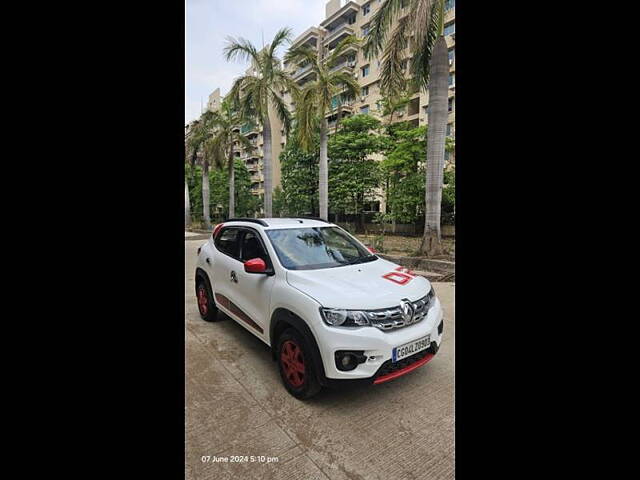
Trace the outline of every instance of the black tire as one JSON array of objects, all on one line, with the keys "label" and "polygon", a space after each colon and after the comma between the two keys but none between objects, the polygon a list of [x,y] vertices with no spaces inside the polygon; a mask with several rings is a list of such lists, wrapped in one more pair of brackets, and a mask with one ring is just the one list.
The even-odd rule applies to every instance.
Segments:
[{"label": "black tire", "polygon": [[[276,350],[278,366],[283,383],[288,392],[293,396],[302,400],[308,399],[314,396],[321,390],[321,386],[318,381],[316,370],[311,353],[311,341],[296,330],[292,328],[288,328],[279,336]],[[293,371],[292,366],[295,364],[298,369],[302,363],[303,373]],[[288,362],[294,358],[294,362],[290,363]]]},{"label": "black tire", "polygon": [[213,322],[217,320],[218,309],[216,305],[208,282],[199,276],[196,285],[196,298],[200,315],[202,319],[208,322]]}]

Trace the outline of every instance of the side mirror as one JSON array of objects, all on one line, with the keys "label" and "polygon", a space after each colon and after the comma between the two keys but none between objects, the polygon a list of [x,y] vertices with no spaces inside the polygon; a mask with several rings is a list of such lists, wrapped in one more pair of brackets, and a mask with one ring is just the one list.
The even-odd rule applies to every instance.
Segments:
[{"label": "side mirror", "polygon": [[244,263],[244,268],[245,272],[250,273],[266,274],[268,273],[266,264],[263,259],[259,258],[254,258],[249,260]]}]

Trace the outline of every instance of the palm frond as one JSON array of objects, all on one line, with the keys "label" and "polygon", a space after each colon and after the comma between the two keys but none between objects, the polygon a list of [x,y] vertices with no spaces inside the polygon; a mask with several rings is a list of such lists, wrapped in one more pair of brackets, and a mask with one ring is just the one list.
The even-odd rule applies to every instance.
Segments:
[{"label": "palm frond", "polygon": [[404,58],[404,52],[408,45],[408,39],[407,35],[410,24],[410,16],[407,15],[398,20],[397,24],[391,35],[383,53],[381,65],[380,80],[381,90],[391,95],[396,95],[406,88],[406,80],[402,65]]},{"label": "palm frond", "polygon": [[291,28],[286,27],[279,30],[275,35],[269,47],[268,52],[268,58],[275,58],[276,50],[287,42],[291,43],[292,32]]},{"label": "palm frond", "polygon": [[366,57],[370,59],[379,54],[382,50],[389,30],[401,7],[402,0],[386,0],[374,15],[370,23],[371,27],[367,35],[363,50]]},{"label": "palm frond", "polygon": [[260,61],[258,52],[254,45],[248,40],[241,37],[237,39],[233,37],[229,36],[226,39],[227,43],[223,51],[226,61],[240,60],[247,61],[254,61],[257,65]]},{"label": "palm frond", "polygon": [[275,110],[276,114],[282,123],[285,131],[287,133],[289,132],[291,125],[291,115],[289,111],[286,103],[277,91],[270,89],[270,93],[269,96],[272,104]]},{"label": "palm frond", "polygon": [[415,44],[411,61],[411,67],[410,69],[413,87],[416,89],[427,89],[430,72],[431,57],[435,43],[439,36],[440,32],[440,26],[442,22],[441,13],[441,8],[435,8],[432,1],[424,1],[425,4],[429,3],[431,8],[422,8],[417,10],[416,15],[416,22],[414,22],[414,38]]}]

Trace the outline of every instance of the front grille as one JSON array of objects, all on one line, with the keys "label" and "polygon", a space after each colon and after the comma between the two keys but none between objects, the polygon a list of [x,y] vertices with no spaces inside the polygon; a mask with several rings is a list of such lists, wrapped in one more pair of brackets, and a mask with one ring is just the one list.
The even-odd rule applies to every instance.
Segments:
[{"label": "front grille", "polygon": [[398,361],[394,363],[391,359],[383,363],[376,373],[374,379],[389,374],[407,367],[416,362],[424,358],[425,356],[433,354],[432,348],[428,348],[415,354]]},{"label": "front grille", "polygon": [[402,317],[402,312],[400,306],[397,306],[386,309],[372,310],[366,312],[367,315],[372,325],[384,331],[400,328],[417,323],[424,319],[427,315],[429,310],[434,303],[435,295],[432,289],[426,296],[412,303],[414,310],[414,316],[409,322],[405,321]]}]

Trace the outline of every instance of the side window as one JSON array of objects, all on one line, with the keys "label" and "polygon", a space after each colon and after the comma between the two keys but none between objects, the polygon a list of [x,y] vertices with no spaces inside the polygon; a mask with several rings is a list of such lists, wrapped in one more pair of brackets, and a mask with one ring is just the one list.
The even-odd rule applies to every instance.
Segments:
[{"label": "side window", "polygon": [[247,231],[244,235],[242,242],[241,255],[241,261],[245,262],[251,259],[260,258],[265,261],[268,266],[269,264],[268,258],[260,240],[257,236],[257,234],[251,231]]},{"label": "side window", "polygon": [[228,228],[222,230],[220,234],[216,237],[215,244],[216,248],[222,252],[232,257],[237,258],[238,256],[238,244],[237,242],[238,238],[239,230],[235,228]]}]

